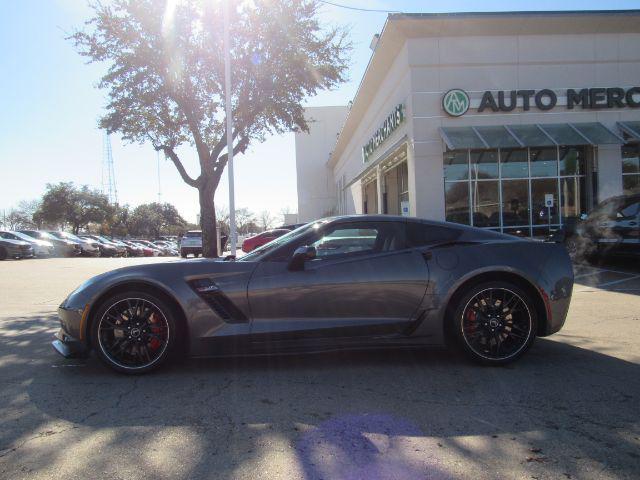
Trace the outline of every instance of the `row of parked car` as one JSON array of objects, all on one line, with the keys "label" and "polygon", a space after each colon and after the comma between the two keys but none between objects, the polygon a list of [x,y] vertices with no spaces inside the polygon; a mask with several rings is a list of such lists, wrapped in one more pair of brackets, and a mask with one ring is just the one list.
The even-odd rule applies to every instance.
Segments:
[{"label": "row of parked car", "polygon": [[[305,224],[292,224],[290,225],[284,225],[278,228],[267,230],[258,234],[253,234],[237,237],[243,252],[248,253],[263,245],[264,245]],[[187,232],[180,238],[179,247],[180,256],[186,258],[190,255],[198,256],[202,254],[202,230],[193,230]],[[228,236],[222,234],[220,246],[223,252],[227,246]]]},{"label": "row of parked car", "polygon": [[0,261],[9,258],[25,258],[54,256],[71,257],[75,256],[106,257],[149,256],[178,256],[177,244],[174,239],[168,238],[151,241],[140,239],[119,239],[101,235],[85,234],[75,235],[71,233],[60,231],[22,230],[18,231],[0,231]]}]

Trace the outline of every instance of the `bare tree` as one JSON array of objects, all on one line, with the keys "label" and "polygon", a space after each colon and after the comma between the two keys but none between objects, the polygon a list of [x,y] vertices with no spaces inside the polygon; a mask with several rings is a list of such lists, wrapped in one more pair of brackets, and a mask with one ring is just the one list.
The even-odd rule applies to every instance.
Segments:
[{"label": "bare tree", "polygon": [[263,210],[259,215],[258,219],[258,223],[262,230],[267,230],[272,229],[276,221],[275,217],[267,210]]}]

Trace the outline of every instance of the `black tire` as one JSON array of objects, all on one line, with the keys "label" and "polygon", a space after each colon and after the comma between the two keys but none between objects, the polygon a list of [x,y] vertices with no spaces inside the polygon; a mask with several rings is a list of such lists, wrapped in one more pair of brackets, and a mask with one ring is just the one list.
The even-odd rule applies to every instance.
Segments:
[{"label": "black tire", "polygon": [[494,281],[474,285],[460,296],[452,316],[449,320],[453,323],[452,329],[458,343],[465,353],[475,362],[486,365],[502,365],[510,363],[521,357],[531,346],[535,339],[537,328],[537,317],[534,303],[526,292],[512,282]]},{"label": "black tire", "polygon": [[0,261],[6,260],[7,256],[7,252],[5,248],[1,246],[0,247]]},{"label": "black tire", "polygon": [[130,291],[117,294],[105,300],[98,308],[92,318],[91,329],[91,340],[93,348],[102,362],[115,371],[128,374],[142,374],[156,369],[170,357],[174,349],[178,332],[178,324],[174,313],[170,307],[162,298],[142,291]]}]

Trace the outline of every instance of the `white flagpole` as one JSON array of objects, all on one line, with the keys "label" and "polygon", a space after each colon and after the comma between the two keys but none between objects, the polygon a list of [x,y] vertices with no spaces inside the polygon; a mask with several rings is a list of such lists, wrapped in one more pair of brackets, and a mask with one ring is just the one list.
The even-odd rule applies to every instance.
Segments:
[{"label": "white flagpole", "polygon": [[225,56],[224,60],[225,66],[225,102],[226,128],[228,159],[229,206],[230,242],[231,255],[236,255],[236,233],[235,210],[234,176],[233,163],[233,126],[231,96],[231,78],[230,55],[229,18],[229,0],[223,0],[224,20],[224,40]]}]

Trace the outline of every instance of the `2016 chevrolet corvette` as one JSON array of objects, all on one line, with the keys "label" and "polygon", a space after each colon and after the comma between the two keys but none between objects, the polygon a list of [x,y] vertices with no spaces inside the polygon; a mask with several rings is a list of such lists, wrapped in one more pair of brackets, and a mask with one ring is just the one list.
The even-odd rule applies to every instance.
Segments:
[{"label": "2016 chevrolet corvette", "polygon": [[59,308],[61,328],[53,345],[64,356],[86,355],[91,349],[112,369],[127,373],[144,373],[161,365],[174,354],[210,356],[364,348],[433,346],[456,343],[473,359],[484,364],[504,364],[519,358],[532,344],[536,336],[546,336],[557,332],[565,321],[573,286],[572,266],[563,244],[527,240],[466,226],[401,217],[360,215],[325,219],[302,226],[239,259],[200,259],[127,267],[96,276],[72,292]]}]

